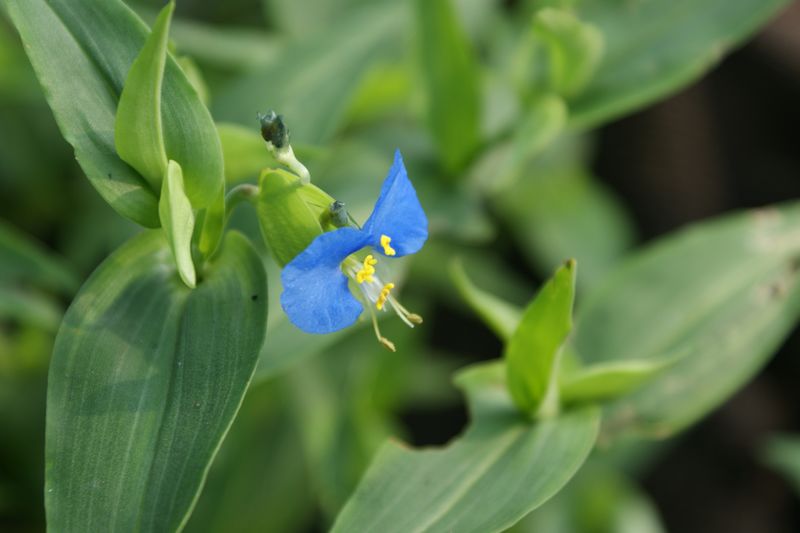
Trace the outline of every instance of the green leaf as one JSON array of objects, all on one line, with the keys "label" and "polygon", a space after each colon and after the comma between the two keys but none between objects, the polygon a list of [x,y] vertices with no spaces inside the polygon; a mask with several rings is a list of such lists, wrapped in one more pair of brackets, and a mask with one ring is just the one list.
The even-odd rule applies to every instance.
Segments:
[{"label": "green leaf", "polygon": [[560,396],[564,404],[572,404],[613,399],[624,395],[641,386],[675,362],[674,357],[655,360],[636,360],[601,363],[580,369],[563,379],[560,386]]},{"label": "green leaf", "polygon": [[262,0],[264,8],[270,22],[277,24],[280,28],[290,35],[300,38],[316,33],[333,24],[346,15],[351,8],[359,3],[364,4],[363,0],[329,0],[322,2],[315,0]]},{"label": "green leaf", "polygon": [[268,531],[272,533],[289,533],[304,530],[314,517],[314,495],[308,479],[309,472],[302,453],[302,443],[283,384],[273,383],[259,385],[253,384],[249,389],[241,409],[212,466],[207,481],[185,531],[201,533],[258,533]]},{"label": "green leaf", "polygon": [[159,205],[159,212],[161,224],[165,233],[177,266],[180,277],[187,286],[193,289],[196,285],[196,275],[191,250],[192,237],[195,223],[192,207],[185,193],[182,170],[179,164],[174,161],[170,160],[163,180]]},{"label": "green leaf", "polygon": [[[563,99],[554,95],[540,97],[532,102],[514,127],[511,140],[490,145],[469,171],[469,180],[486,193],[491,194],[515,191],[520,177],[527,177],[534,174],[531,163],[562,132],[567,120],[567,108]],[[517,119],[516,112],[513,118]]]},{"label": "green leaf", "polygon": [[605,421],[608,434],[636,432],[658,437],[670,435],[699,419],[724,401],[754,375],[794,327],[800,314],[800,284],[798,277],[800,258],[800,203],[739,213],[688,228],[662,239],[634,254],[610,274],[603,284],[589,294],[579,311],[574,346],[584,362],[590,365],[633,360],[659,360],[666,352],[687,354],[643,387],[611,404]]},{"label": "green leaf", "polygon": [[522,311],[514,306],[491,294],[480,289],[473,284],[467,275],[461,261],[452,261],[450,271],[451,278],[462,297],[486,324],[504,341],[509,340],[519,325],[522,315]]},{"label": "green leaf", "polygon": [[419,50],[422,64],[423,84],[427,94],[427,110],[428,120],[433,136],[437,143],[442,161],[447,170],[454,173],[462,168],[475,149],[479,141],[480,111],[480,99],[478,74],[473,51],[463,29],[449,0],[417,0],[415,4],[420,42]]},{"label": "green leaf", "polygon": [[0,323],[7,318],[40,328],[46,331],[55,332],[58,328],[62,315],[63,309],[51,299],[31,291],[26,291],[11,287],[11,288],[0,285]]},{"label": "green leaf", "polygon": [[571,119],[574,124],[587,128],[631,112],[662,98],[697,79],[722,58],[725,53],[747,38],[770,19],[788,0],[633,0],[623,3],[594,0],[577,3],[577,12],[581,20],[598,28],[604,37],[606,49],[594,76],[577,99],[570,103]]},{"label": "green leaf", "polygon": [[325,31],[287,47],[268,64],[236,79],[216,95],[213,104],[214,114],[219,120],[244,124],[256,124],[256,111],[276,110],[285,117],[291,132],[291,141],[303,144],[319,144],[330,139],[341,124],[356,89],[367,71],[378,59],[397,50],[397,44],[403,37],[402,31],[407,23],[407,9],[402,2],[370,2],[362,8],[351,11]]},{"label": "green leaf", "polygon": [[549,402],[557,402],[558,398],[551,399],[553,394],[557,392],[558,359],[564,342],[572,327],[572,311],[574,299],[576,272],[576,262],[572,260],[566,262],[542,288],[525,310],[517,328],[507,343],[504,356],[506,361],[507,379],[511,396],[516,406],[524,413],[533,417],[541,410],[549,410],[557,407]]},{"label": "green leaf", "polygon": [[[148,30],[138,17],[119,0],[8,0],[8,8],[64,137],[74,147],[76,156],[88,178],[101,195],[120,214],[144,226],[158,227],[158,190],[117,155],[114,140],[115,116],[119,98],[130,67],[144,46]],[[167,156],[182,165],[187,194],[196,209],[210,204],[222,190],[223,166],[220,144],[211,116],[174,59],[167,56],[161,97],[163,133]]]},{"label": "green leaf", "polygon": [[603,36],[596,28],[581,21],[571,12],[553,8],[545,8],[536,13],[533,26],[535,35],[544,43],[548,51],[550,82],[551,87],[556,93],[566,96],[572,96],[581,92],[593,75],[602,56],[603,50]]},{"label": "green leaf", "polygon": [[558,492],[581,466],[595,442],[599,423],[599,412],[591,408],[567,412],[558,417],[532,423],[520,416],[507,393],[502,361],[473,367],[459,374],[456,383],[465,390],[470,402],[472,423],[464,435],[440,449],[414,450],[394,441],[384,444],[334,525],[333,532],[370,531],[394,532],[421,531],[495,532],[506,529]]},{"label": "green leaf", "polygon": [[71,294],[78,288],[80,283],[75,273],[59,258],[50,253],[41,245],[4,222],[0,221],[0,271],[0,283],[11,284],[26,283],[40,288],[53,290],[63,294]]},{"label": "green leaf", "polygon": [[783,475],[784,478],[791,483],[797,496],[800,497],[800,438],[796,435],[788,434],[772,436],[767,442],[762,453],[764,462]]},{"label": "green leaf", "polygon": [[129,70],[118,104],[115,125],[115,147],[120,157],[140,173],[149,183],[153,190],[159,190],[163,179],[167,172],[167,157],[162,128],[161,111],[161,98],[164,70],[166,63],[169,27],[175,4],[171,1],[162,9],[144,46]]},{"label": "green leaf", "polygon": [[109,257],[87,281],[65,316],[56,341],[49,377],[46,436],[46,503],[49,528],[60,531],[175,531],[185,523],[205,478],[207,470],[238,409],[254,371],[266,324],[266,283],[260,258],[241,234],[230,233],[196,289],[190,291],[178,279],[167,244],[160,231],[140,234]]},{"label": "green leaf", "polygon": [[534,513],[530,514],[508,533],[566,532],[577,533],[665,533],[665,529],[661,524],[656,507],[645,492],[618,470],[591,458],[564,490]]}]

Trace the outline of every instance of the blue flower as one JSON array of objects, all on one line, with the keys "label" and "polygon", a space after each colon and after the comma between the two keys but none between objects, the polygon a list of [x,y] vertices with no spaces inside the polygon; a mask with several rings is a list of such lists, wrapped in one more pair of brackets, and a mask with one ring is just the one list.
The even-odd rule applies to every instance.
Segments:
[{"label": "blue flower", "polygon": [[303,251],[284,267],[281,277],[284,291],[281,296],[281,304],[291,322],[306,332],[320,334],[331,333],[353,324],[364,310],[364,304],[351,292],[350,287],[357,287],[372,316],[377,336],[382,343],[393,349],[391,343],[380,335],[375,318],[375,310],[384,310],[389,306],[410,326],[421,322],[421,318],[405,309],[391,294],[394,284],[381,281],[376,273],[377,257],[371,253],[364,257],[353,255],[365,248],[371,248],[378,254],[389,257],[399,257],[420,251],[428,235],[428,221],[410,181],[398,150],[371,215],[361,229],[348,226],[321,234]]}]

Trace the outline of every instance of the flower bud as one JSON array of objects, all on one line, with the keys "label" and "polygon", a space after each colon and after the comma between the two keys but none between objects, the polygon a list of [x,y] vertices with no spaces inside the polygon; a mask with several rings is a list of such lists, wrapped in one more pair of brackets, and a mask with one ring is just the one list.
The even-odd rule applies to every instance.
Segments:
[{"label": "flower bud", "polygon": [[272,110],[263,114],[259,113],[258,116],[261,128],[261,134],[263,138],[267,143],[271,143],[275,149],[280,150],[289,145],[289,133],[282,116],[277,114]]}]

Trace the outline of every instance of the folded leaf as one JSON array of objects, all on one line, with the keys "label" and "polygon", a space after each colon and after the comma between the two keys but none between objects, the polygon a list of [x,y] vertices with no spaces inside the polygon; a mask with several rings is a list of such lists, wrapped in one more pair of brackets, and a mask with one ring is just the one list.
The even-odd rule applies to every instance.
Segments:
[{"label": "folded leaf", "polygon": [[231,232],[195,290],[189,290],[179,280],[162,231],[140,234],[111,255],[85,283],[65,317],[55,343],[49,378],[46,435],[46,502],[48,526],[55,531],[176,531],[185,523],[213,458],[238,409],[254,371],[266,323],[266,283],[261,259],[242,236]]},{"label": "folded leaf", "polygon": [[144,46],[131,67],[119,100],[115,123],[115,146],[120,157],[140,173],[149,183],[153,190],[159,190],[167,169],[167,157],[162,128],[161,111],[161,96],[164,73],[166,63],[169,28],[175,2],[170,2],[161,11]]},{"label": "folded leaf", "polygon": [[[119,0],[8,0],[9,13],[20,35],[64,137],[74,148],[78,161],[95,188],[120,214],[147,227],[158,227],[158,188],[153,188],[146,179],[117,155],[114,139],[115,116],[119,99],[128,71],[145,44],[148,29],[136,15]],[[173,58],[167,55],[161,98],[162,122],[166,154],[182,166],[187,194],[196,209],[209,205],[221,191],[223,180],[223,164],[220,144],[211,116]]]},{"label": "folded leaf", "polygon": [[500,361],[475,366],[459,374],[455,381],[467,394],[473,421],[466,433],[443,448],[415,450],[393,441],[384,444],[334,524],[333,532],[378,531],[386,533],[457,531],[461,533],[488,533],[505,530],[558,492],[577,471],[594,445],[599,423],[599,412],[592,408],[568,412],[558,417],[533,423],[520,416],[508,395],[504,380],[504,364]]},{"label": "folded leaf", "polygon": [[557,408],[557,390],[556,383],[558,368],[558,360],[562,347],[572,327],[572,312],[574,299],[576,272],[576,263],[571,259],[556,271],[553,277],[542,288],[525,310],[519,324],[505,347],[505,355],[508,387],[512,398],[519,409],[530,416],[534,416],[543,408],[549,410]]},{"label": "folded leaf", "polygon": [[185,193],[181,167],[174,161],[170,160],[163,181],[159,203],[159,212],[161,224],[175,259],[180,277],[188,287],[194,288],[196,284],[196,276],[195,269],[192,259],[191,247],[195,221],[191,205]]}]

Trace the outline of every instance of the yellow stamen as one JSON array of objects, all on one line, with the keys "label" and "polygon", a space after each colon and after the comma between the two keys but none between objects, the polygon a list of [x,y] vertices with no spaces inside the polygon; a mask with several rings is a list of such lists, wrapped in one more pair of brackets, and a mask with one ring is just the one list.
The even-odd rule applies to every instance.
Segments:
[{"label": "yellow stamen", "polygon": [[386,283],[383,287],[377,300],[375,305],[378,310],[382,310],[383,307],[389,297],[391,290],[395,287],[395,283]]},{"label": "yellow stamen", "polygon": [[374,281],[373,274],[376,272],[374,267],[377,263],[377,260],[371,255],[367,255],[363,262],[363,266],[356,274],[356,281],[360,284],[366,282],[370,282],[370,283]]},{"label": "yellow stamen", "polygon": [[380,240],[380,244],[382,247],[385,255],[392,256],[396,255],[396,251],[390,246],[391,241],[391,237],[385,235],[381,235]]}]

